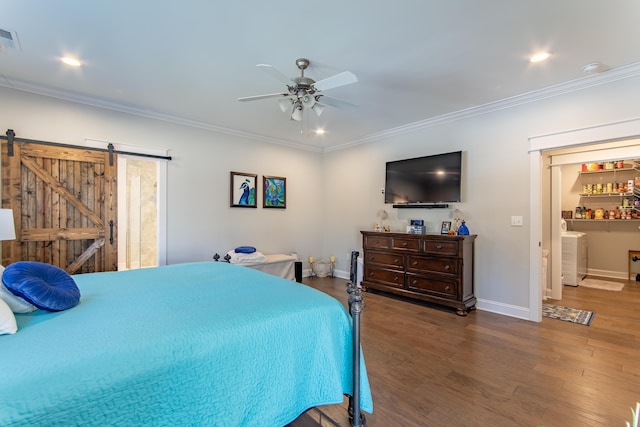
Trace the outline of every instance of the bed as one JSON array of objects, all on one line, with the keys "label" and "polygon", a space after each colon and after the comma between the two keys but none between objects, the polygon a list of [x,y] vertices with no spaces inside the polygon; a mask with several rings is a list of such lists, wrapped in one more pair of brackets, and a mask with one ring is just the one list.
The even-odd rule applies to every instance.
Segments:
[{"label": "bed", "polygon": [[[0,386],[0,426],[137,425],[284,426],[313,406],[340,403],[352,390],[352,341],[351,318],[341,303],[328,295],[296,282],[228,263],[201,262],[129,271],[85,274],[73,276],[81,292],[80,303],[71,309],[57,312],[39,310],[26,314],[15,314],[19,330],[16,334],[0,336],[0,360],[3,370]],[[360,408],[371,413],[373,406],[365,365],[360,361]]]}]

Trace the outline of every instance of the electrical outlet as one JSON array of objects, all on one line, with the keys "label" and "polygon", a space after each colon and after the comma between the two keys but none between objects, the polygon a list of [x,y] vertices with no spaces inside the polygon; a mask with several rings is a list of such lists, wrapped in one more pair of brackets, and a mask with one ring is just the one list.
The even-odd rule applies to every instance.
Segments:
[{"label": "electrical outlet", "polygon": [[523,217],[521,216],[511,216],[511,226],[519,227],[523,227]]},{"label": "electrical outlet", "polygon": [[381,188],[381,194],[384,194],[384,188]]}]

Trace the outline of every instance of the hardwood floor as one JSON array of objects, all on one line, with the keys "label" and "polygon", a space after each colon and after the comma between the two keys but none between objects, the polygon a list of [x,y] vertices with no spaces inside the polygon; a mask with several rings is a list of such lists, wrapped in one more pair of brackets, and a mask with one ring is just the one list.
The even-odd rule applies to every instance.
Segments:
[{"label": "hardwood floor", "polygon": [[[589,426],[624,426],[631,418],[631,410],[640,399],[640,282],[627,281],[623,290],[618,292],[578,287],[564,287],[562,301],[550,300],[546,302],[596,312],[590,327],[548,318],[536,323],[477,310],[464,317],[457,316],[453,310],[372,293],[363,294],[366,306],[361,318],[362,345],[374,402],[374,414],[366,414],[368,427],[419,426],[539,426],[554,427]],[[303,282],[327,293],[346,303],[345,279],[313,278]],[[319,408],[329,416],[319,424],[349,426],[345,411],[338,407]]]}]

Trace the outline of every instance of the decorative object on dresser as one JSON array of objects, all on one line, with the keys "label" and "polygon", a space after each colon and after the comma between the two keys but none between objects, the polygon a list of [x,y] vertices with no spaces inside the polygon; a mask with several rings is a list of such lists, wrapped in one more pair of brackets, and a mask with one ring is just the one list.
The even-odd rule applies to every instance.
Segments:
[{"label": "decorative object on dresser", "polygon": [[443,235],[437,234],[383,233],[367,231],[361,231],[363,237],[364,259],[364,277],[361,285],[368,290],[376,290],[443,305],[455,308],[458,315],[465,316],[469,310],[474,309],[476,304],[473,285],[474,265],[474,242],[477,235]]},{"label": "decorative object on dresser", "polygon": [[441,234],[449,234],[449,232],[451,229],[451,221],[443,221],[442,223],[441,230]]}]

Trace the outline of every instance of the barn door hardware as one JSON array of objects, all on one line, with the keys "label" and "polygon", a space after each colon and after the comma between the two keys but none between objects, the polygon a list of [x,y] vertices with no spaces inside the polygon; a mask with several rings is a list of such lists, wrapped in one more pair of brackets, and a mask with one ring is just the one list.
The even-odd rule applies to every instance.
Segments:
[{"label": "barn door hardware", "polygon": [[114,156],[113,158],[114,151],[114,147],[112,143],[110,143],[108,144],[109,162],[109,166],[113,166],[114,162]]},{"label": "barn door hardware", "polygon": [[7,129],[6,133],[7,137],[8,145],[8,156],[12,156],[14,155],[14,151],[13,142],[15,136],[15,132],[11,129]]},{"label": "barn door hardware", "polygon": [[115,221],[111,220],[109,221],[110,233],[109,241],[112,246],[114,240],[113,233],[114,222]]},{"label": "barn door hardware", "polygon": [[13,144],[15,139],[15,142],[20,142],[45,145],[59,147],[64,147],[77,149],[81,149],[89,151],[105,152],[109,152],[109,165],[113,167],[114,161],[114,154],[121,154],[133,156],[165,160],[172,160],[172,156],[164,156],[149,154],[125,151],[116,150],[112,143],[109,143],[107,149],[101,148],[82,146],[70,144],[65,144],[53,142],[20,138],[15,138],[15,132],[11,129],[8,129],[5,136],[0,135],[0,140],[7,140],[9,149],[8,154],[9,156],[13,156]]}]

